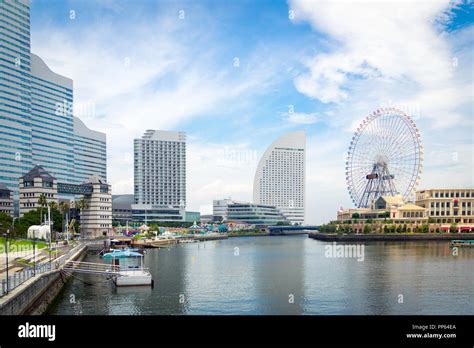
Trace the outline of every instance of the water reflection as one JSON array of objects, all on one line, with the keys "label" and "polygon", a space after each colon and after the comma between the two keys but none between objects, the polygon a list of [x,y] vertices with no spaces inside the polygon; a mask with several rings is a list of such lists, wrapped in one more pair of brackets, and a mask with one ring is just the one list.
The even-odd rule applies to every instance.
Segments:
[{"label": "water reflection", "polygon": [[[91,275],[77,275],[67,285],[50,312],[54,314],[299,314],[474,314],[474,303],[469,294],[474,285],[474,249],[460,248],[458,256],[454,256],[448,242],[364,242],[365,259],[361,262],[354,258],[328,258],[325,254],[325,247],[332,244],[309,239],[303,235],[282,237],[250,237],[181,245],[167,249],[152,249],[145,255],[145,266],[150,268],[155,282],[154,288],[146,287],[117,288],[102,277]],[[96,256],[90,256],[87,261],[96,262],[100,259]],[[71,302],[71,294],[76,302]]]}]

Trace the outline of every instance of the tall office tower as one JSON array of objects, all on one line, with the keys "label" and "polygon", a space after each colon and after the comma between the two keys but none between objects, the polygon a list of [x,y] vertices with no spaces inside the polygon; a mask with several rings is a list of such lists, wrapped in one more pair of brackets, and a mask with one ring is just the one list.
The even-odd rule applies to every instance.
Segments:
[{"label": "tall office tower", "polygon": [[92,175],[98,174],[106,181],[106,151],[105,134],[89,130],[79,119],[73,117],[73,80],[52,72],[41,58],[31,53],[30,46],[30,15],[29,0],[1,0],[0,5],[0,159],[0,182],[13,191],[16,203],[18,200],[18,179],[39,164],[60,182],[78,184],[86,180]]},{"label": "tall office tower", "polygon": [[101,132],[95,131],[88,128],[78,117],[74,117],[74,159],[75,169],[74,174],[76,179],[80,182],[87,181],[92,175],[99,175],[100,179],[107,180],[106,143],[106,134]]},{"label": "tall office tower", "polygon": [[32,158],[33,164],[40,164],[60,182],[71,183],[79,183],[76,179],[74,173],[74,146],[72,106],[73,100],[73,81],[51,71],[41,58],[31,53],[31,124],[32,146]]},{"label": "tall office tower", "polygon": [[254,192],[253,190],[254,203],[274,206],[278,208],[285,217],[293,224],[304,224],[305,214],[305,153],[306,139],[304,131],[297,131],[288,133],[279,138],[270,145],[263,155],[258,165],[254,180]]},{"label": "tall office tower", "polygon": [[0,125],[0,182],[13,191],[15,197],[18,198],[18,179],[32,168],[32,158],[31,149],[32,145],[31,118],[31,83],[30,78],[31,68],[29,0],[7,0],[0,2]]},{"label": "tall office tower", "polygon": [[186,195],[186,137],[184,132],[179,132],[152,130],[147,130],[141,139],[134,139],[134,193],[135,203],[132,207],[133,220],[146,222],[153,221],[182,221],[185,217]]}]

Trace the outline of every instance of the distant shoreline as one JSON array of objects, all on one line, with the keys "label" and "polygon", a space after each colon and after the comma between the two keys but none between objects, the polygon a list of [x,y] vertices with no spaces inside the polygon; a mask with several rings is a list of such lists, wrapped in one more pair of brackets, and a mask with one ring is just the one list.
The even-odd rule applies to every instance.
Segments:
[{"label": "distant shoreline", "polygon": [[310,232],[308,236],[310,238],[323,241],[400,241],[435,240],[440,241],[463,240],[474,240],[474,233],[415,233],[375,234],[332,234],[316,232]]},{"label": "distant shoreline", "polygon": [[230,238],[237,237],[255,237],[266,236],[270,236],[270,233],[268,232],[263,232],[259,233],[228,233],[228,237]]}]

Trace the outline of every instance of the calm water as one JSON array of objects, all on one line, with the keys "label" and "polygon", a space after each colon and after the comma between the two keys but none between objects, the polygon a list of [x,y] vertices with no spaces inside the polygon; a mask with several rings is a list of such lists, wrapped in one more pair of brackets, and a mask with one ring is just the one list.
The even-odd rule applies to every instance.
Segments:
[{"label": "calm water", "polygon": [[[184,244],[168,249],[150,249],[145,258],[145,267],[150,267],[155,281],[154,289],[147,287],[115,288],[112,283],[99,276],[79,274],[67,284],[51,310],[52,314],[301,314],[474,314],[473,290],[474,286],[474,248],[459,248],[459,256],[453,256],[448,242],[365,242],[365,258],[361,263],[354,258],[326,258],[324,246],[333,244],[310,239],[305,236],[284,236],[279,237],[245,237],[200,243]],[[103,262],[96,256],[89,256],[86,261]],[[400,295],[404,296],[403,303],[399,303]]]}]

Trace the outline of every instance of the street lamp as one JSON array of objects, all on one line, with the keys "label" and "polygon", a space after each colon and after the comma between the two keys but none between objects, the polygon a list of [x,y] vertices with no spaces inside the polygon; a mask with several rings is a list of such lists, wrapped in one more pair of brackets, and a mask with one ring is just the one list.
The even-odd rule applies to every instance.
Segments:
[{"label": "street lamp", "polygon": [[36,274],[36,243],[36,230],[33,230],[33,250],[34,254],[33,261],[33,276],[37,275]]},{"label": "street lamp", "polygon": [[6,292],[8,293],[10,289],[9,284],[9,270],[8,255],[8,251],[9,247],[8,242],[9,234],[9,230],[7,230],[7,231],[4,235],[5,239],[6,251],[6,283],[7,287],[6,288]]}]

